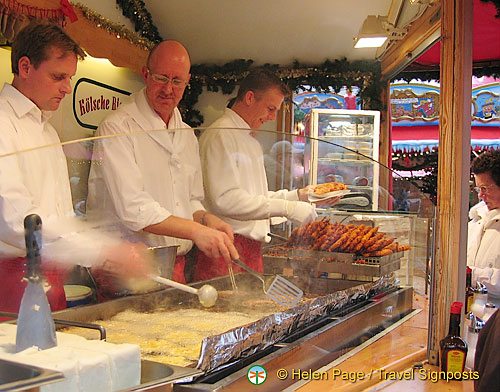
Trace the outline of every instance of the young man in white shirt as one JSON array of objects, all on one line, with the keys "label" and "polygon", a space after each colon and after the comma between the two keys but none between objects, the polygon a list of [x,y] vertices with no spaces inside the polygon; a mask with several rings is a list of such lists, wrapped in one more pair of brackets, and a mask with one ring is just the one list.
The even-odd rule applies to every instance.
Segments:
[{"label": "young man in white shirt", "polygon": [[[17,313],[26,283],[23,279],[26,270],[25,261],[26,250],[23,223],[28,214],[38,214],[42,220],[42,269],[50,286],[47,296],[53,311],[66,308],[66,301],[63,288],[63,272],[61,264],[93,266],[102,264],[106,259],[112,264],[120,264],[117,272],[128,276],[148,272],[142,261],[146,258],[145,248],[102,237],[102,233],[93,232],[79,222],[75,216],[73,208],[66,160],[56,131],[48,122],[51,112],[57,110],[62,99],[72,91],[71,78],[76,72],[78,60],[85,57],[83,50],[59,27],[53,24],[34,21],[20,31],[12,44],[12,71],[14,75],[12,84],[5,84],[0,94],[0,156],[6,155],[0,158],[0,310]],[[21,151],[34,148],[35,150],[16,154]],[[36,147],[55,145],[50,147],[36,149]]]},{"label": "young man in white shirt", "polygon": [[185,255],[195,243],[200,250],[211,257],[222,257],[229,262],[231,257],[239,257],[233,243],[233,231],[231,226],[205,210],[202,204],[203,190],[197,140],[192,129],[183,122],[177,107],[190,80],[190,57],[185,47],[176,41],[163,41],[151,50],[143,70],[143,78],[147,87],[132,95],[129,102],[123,104],[114,112],[107,116],[98,128],[98,135],[113,135],[138,131],[143,133],[115,137],[97,143],[94,148],[94,157],[89,180],[89,193],[88,210],[108,215],[109,219],[126,238],[144,242],[151,246],[179,245],[178,256],[174,273],[174,280],[184,282]]},{"label": "young man in white shirt", "polygon": [[[202,134],[200,141],[200,152],[205,192],[205,203],[207,210],[219,216],[233,227],[235,234],[235,243],[243,262],[259,272],[263,272],[261,244],[269,240],[270,219],[274,217],[284,217],[299,225],[313,221],[317,217],[314,206],[307,202],[308,188],[290,191],[285,189],[274,192],[268,190],[263,153],[260,143],[255,137],[257,131],[265,122],[274,120],[286,96],[290,95],[290,90],[278,77],[268,70],[258,69],[251,72],[240,84],[238,94],[233,105]],[[202,280],[228,274],[228,269],[223,260],[210,258],[200,255],[195,271],[194,280]],[[239,267],[233,266],[236,272],[242,271]]]}]

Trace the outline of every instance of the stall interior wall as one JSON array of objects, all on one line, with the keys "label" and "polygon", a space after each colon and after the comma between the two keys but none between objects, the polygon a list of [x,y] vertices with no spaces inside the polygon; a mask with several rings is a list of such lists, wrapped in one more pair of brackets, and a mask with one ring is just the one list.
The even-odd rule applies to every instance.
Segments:
[{"label": "stall interior wall", "polygon": [[[50,122],[54,126],[62,142],[94,136],[96,127],[104,117],[127,99],[130,94],[140,90],[144,85],[142,78],[126,68],[115,67],[106,59],[99,59],[87,56],[85,60],[79,62],[76,75],[72,79],[72,93],[65,97],[57,111],[53,113]],[[65,147],[69,172],[71,179],[73,201],[77,213],[84,213],[85,200],[87,196],[87,183],[92,153],[92,143],[77,143]],[[201,96],[196,107],[202,114],[205,120],[203,126],[209,125],[222,115],[229,99],[236,94],[236,90],[232,95],[209,92],[205,90]],[[0,48],[0,83],[11,83],[13,78],[11,70],[11,51],[7,48]],[[257,135],[265,153],[269,151],[277,137],[274,133],[263,132]],[[263,129],[275,131],[277,127],[276,120],[266,124]],[[95,104],[108,101],[107,108]]]}]

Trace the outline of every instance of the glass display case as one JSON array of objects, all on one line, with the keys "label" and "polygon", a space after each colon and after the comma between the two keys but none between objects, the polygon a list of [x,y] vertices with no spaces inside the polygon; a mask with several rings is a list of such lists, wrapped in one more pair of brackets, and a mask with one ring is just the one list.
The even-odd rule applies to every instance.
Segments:
[{"label": "glass display case", "polygon": [[379,165],[377,164],[379,152],[380,111],[320,109],[313,109],[310,113],[309,123],[310,137],[306,140],[305,151],[305,172],[309,185],[314,185],[329,182],[341,182],[346,184],[351,191],[364,193],[369,195],[372,210],[378,210]]}]

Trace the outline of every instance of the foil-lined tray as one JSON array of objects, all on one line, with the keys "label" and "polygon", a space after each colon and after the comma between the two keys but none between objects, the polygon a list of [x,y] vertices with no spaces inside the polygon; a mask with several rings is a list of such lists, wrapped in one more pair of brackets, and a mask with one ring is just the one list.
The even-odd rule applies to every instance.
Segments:
[{"label": "foil-lined tray", "polygon": [[323,273],[339,273],[345,275],[349,275],[375,277],[383,276],[400,269],[400,260],[405,252],[399,252],[379,257],[373,256],[367,257],[351,253],[329,252],[295,248],[288,248],[281,246],[267,248],[263,256],[264,260],[265,272],[270,274],[301,275],[305,272],[309,272],[317,275]]},{"label": "foil-lined tray", "polygon": [[281,312],[272,314],[250,324],[233,329],[221,334],[207,337],[203,341],[200,356],[196,367],[206,373],[224,367],[239,359],[247,357],[257,352],[265,349],[281,341],[295,331],[305,326],[354,304],[363,302],[378,294],[397,287],[399,282],[395,275],[391,274],[382,277],[375,282],[360,285],[323,296],[307,300],[299,305]]}]

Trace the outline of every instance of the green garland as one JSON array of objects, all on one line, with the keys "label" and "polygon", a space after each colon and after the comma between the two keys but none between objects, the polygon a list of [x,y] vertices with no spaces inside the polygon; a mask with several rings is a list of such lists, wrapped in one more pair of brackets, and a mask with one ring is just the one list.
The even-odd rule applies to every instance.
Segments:
[{"label": "green garland", "polygon": [[[385,110],[381,98],[383,83],[381,79],[380,64],[376,61],[358,61],[350,62],[345,58],[338,60],[328,60],[320,65],[310,66],[302,65],[296,60],[292,66],[285,67],[275,64],[266,64],[262,67],[272,69],[292,90],[296,92],[302,89],[320,91],[339,91],[344,86],[356,86],[360,88],[358,95],[362,101],[363,108],[375,110]],[[200,126],[203,122],[203,117],[199,111],[194,108],[204,87],[211,92],[221,92],[225,94],[232,94],[241,79],[247,75],[253,63],[253,60],[237,59],[221,66],[210,64],[193,65],[191,71],[191,82],[180,105],[181,111],[186,122],[192,126]]]},{"label": "green garland", "polygon": [[141,36],[154,43],[162,41],[162,38],[152,20],[152,16],[147,10],[143,1],[141,0],[116,0],[117,5],[122,9],[122,14],[134,23],[135,31],[141,34]]},{"label": "green garland", "polygon": [[[381,95],[384,82],[381,77],[380,64],[376,61],[356,61],[350,62],[345,58],[338,60],[328,60],[320,65],[303,65],[296,61],[292,66],[284,67],[274,64],[268,64],[264,66],[272,69],[287,83],[292,90],[297,92],[301,89],[307,89],[319,91],[338,91],[344,86],[356,86],[360,88],[358,95],[361,100],[363,109],[384,110],[384,106],[381,100]],[[200,126],[203,122],[203,117],[200,112],[194,108],[205,86],[208,91],[215,92],[222,91],[223,94],[232,94],[239,81],[246,76],[254,60],[237,59],[221,66],[204,64],[193,65],[191,70],[192,78],[179,107],[186,122],[192,126]],[[149,41],[145,46],[150,47],[155,43],[162,40],[154,23],[142,0],[116,0],[117,4],[121,7],[123,15],[134,22],[136,32]],[[424,70],[412,71],[410,67],[396,77],[408,81],[412,79],[431,80],[439,80],[439,70]],[[490,66],[473,70],[475,76],[486,76],[500,77],[500,68],[497,63]],[[493,2],[499,12],[496,17],[500,17],[500,0],[480,0],[484,2]]]}]

